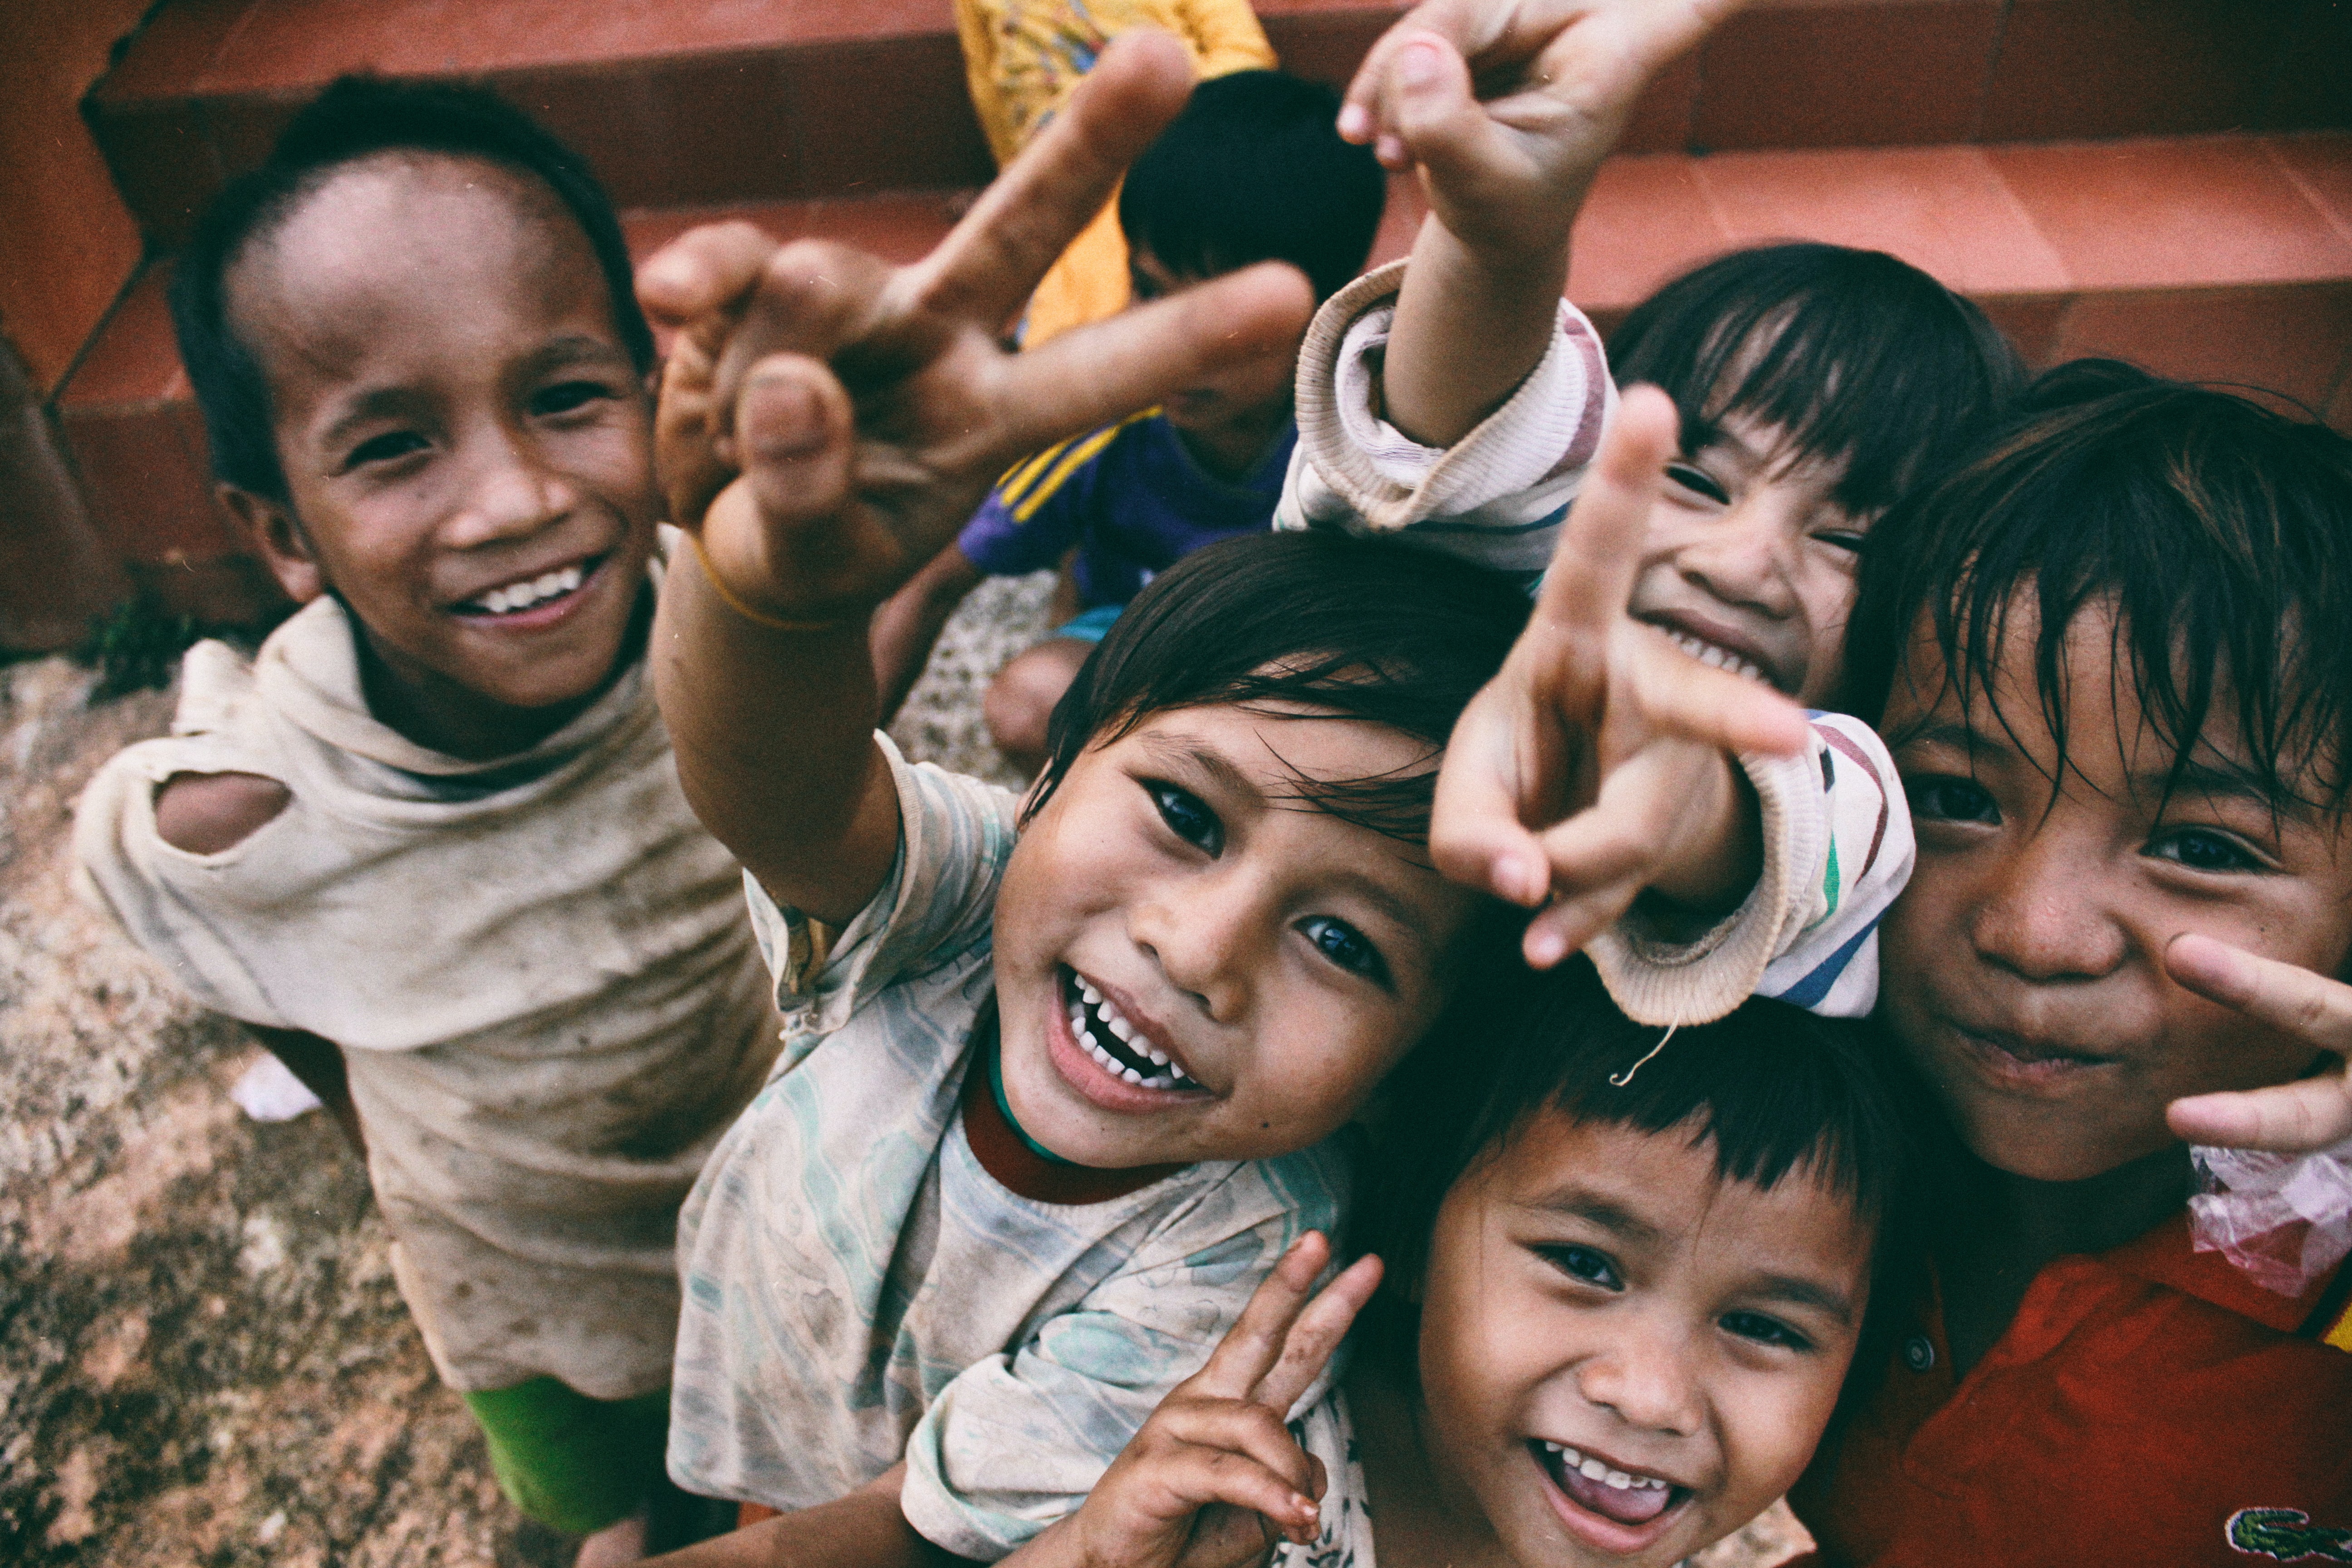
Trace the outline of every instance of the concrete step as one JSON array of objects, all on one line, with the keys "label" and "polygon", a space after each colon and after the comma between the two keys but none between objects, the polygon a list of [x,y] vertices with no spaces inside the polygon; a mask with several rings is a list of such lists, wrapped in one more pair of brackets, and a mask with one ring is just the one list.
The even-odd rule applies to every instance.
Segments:
[{"label": "concrete step", "polygon": [[[2227,135],[2003,147],[1963,145],[1622,156],[1604,168],[1578,228],[1568,293],[1608,328],[1664,279],[1725,249],[1777,239],[1811,238],[1890,249],[1978,298],[2036,364],[2095,353],[2127,358],[2170,375],[2268,386],[2352,429],[2352,132],[2279,136]],[[143,274],[62,395],[59,413],[99,526],[140,578],[174,609],[233,620],[254,591],[230,525],[210,500],[202,429],[172,343],[163,300],[167,262]],[[966,189],[634,212],[626,221],[632,246],[641,256],[697,221],[742,216],[783,236],[824,234],[901,261],[919,256],[946,233],[971,195]],[[1402,255],[1424,208],[1412,182],[1394,184],[1375,259]]]},{"label": "concrete step", "polygon": [[[967,98],[950,0],[167,0],[92,93],[87,109],[121,189],[152,237],[170,245],[224,178],[257,162],[294,107],[342,71],[486,80],[530,109],[591,157],[625,206],[811,199],[880,190],[944,188],[983,182],[991,166]],[[1623,150],[1632,153],[1999,142],[2352,126],[2352,5],[2328,0],[1762,0],[1663,74],[1637,112]],[[1256,0],[1270,37],[1288,68],[1322,79],[1343,80],[1402,7],[1391,0]]]}]

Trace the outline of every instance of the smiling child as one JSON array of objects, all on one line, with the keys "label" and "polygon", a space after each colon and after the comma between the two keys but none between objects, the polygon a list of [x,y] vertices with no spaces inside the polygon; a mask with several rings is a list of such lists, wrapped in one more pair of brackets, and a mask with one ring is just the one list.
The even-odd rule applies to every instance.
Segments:
[{"label": "smiling child", "polygon": [[502,1485],[526,1511],[575,1532],[624,1524],[656,1484],[677,1311],[674,1215],[719,1131],[755,1090],[775,1050],[774,1022],[731,858],[697,825],[680,791],[643,660],[660,494],[652,471],[651,335],[635,304],[618,224],[584,165],[513,109],[475,91],[345,79],[297,116],[267,165],[223,194],[177,266],[173,316],[226,502],[299,609],[248,662],[216,642],[190,650],[173,736],[131,747],[101,770],[80,805],[75,846],[91,891],[204,1004],[248,1023],[335,1107],[364,1147],[400,1284],[439,1372],[482,1420]]},{"label": "smiling child", "polygon": [[[1286,1264],[1204,1373],[1170,1396],[1078,1513],[1012,1560],[1024,1568],[1138,1568],[1238,1561],[1266,1544],[1258,1517],[1283,1534],[1274,1563],[1307,1568],[1534,1568],[1676,1563],[1738,1529],[1774,1501],[1802,1470],[1844,1396],[1858,1349],[1883,1337],[1881,1299],[1905,1300],[1916,1255],[1917,1156],[1906,1130],[1907,1092],[1865,1027],[1757,999],[1716,1023],[1678,1030],[1669,1049],[1614,1008],[1591,965],[1574,961],[1450,1022],[1475,1033],[1476,1053],[1423,1051],[1398,1075],[1396,1116],[1376,1158],[1358,1234],[1386,1268],[1345,1384],[1285,1424],[1349,1310],[1370,1294],[1368,1258],[1334,1283],[1285,1340],[1270,1305],[1305,1298],[1305,1272]],[[1266,1385],[1231,1375],[1245,1356]]]},{"label": "smiling child", "polygon": [[[2114,1559],[2186,1564],[2327,1555],[2352,1528],[2351,1337],[2340,1248],[2321,1254],[2269,1290],[2191,1224],[2191,1133],[2246,1135],[2225,1111],[2345,1103],[2342,1054],[2352,1040],[2352,836],[2347,821],[2352,679],[2339,628],[2352,614],[2352,441],[2231,396],[2093,361],[2048,373],[2016,427],[1886,525],[1900,545],[1866,574],[1855,630],[1856,668],[1885,670],[1885,723],[1918,823],[1918,871],[1885,923],[1885,1017],[1976,1162],[1939,1224],[1936,1290],[1901,1367],[1793,1500],[1832,1562],[1927,1563],[1958,1539],[1989,1561],[2031,1564]],[[2340,1163],[2318,1158],[2310,1181],[2342,1183]],[[2315,1114],[2302,1147],[2333,1135]]]},{"label": "smiling child", "polygon": [[1171,40],[1127,38],[929,259],[898,269],[835,246],[776,244],[739,227],[694,233],[643,269],[644,298],[681,328],[661,397],[662,468],[698,552],[667,580],[653,646],[685,784],[705,819],[739,854],[788,1023],[783,1065],[723,1142],[681,1220],[684,1285],[670,1464],[683,1486],[793,1512],[699,1552],[697,1561],[770,1561],[896,1528],[963,1557],[997,1558],[1072,1508],[1163,1394],[1199,1364],[1295,1236],[1336,1223],[1348,1176],[1330,1138],[1445,1005],[1478,942],[1478,898],[1437,875],[1419,843],[1444,735],[1526,615],[1507,581],[1378,542],[1254,535],[1201,551],[1155,580],[1118,620],[1057,713],[1048,770],[1029,798],[902,761],[876,731],[870,612],[953,534],[1006,456],[1255,354],[1286,354],[1308,300],[1288,268],[1247,268],[1011,357],[992,338],[997,322],[1191,84]]}]

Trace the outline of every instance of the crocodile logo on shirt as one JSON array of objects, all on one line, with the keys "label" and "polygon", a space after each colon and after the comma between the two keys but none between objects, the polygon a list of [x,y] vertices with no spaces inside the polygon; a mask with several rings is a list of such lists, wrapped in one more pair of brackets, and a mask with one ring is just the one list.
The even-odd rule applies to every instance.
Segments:
[{"label": "crocodile logo on shirt", "polygon": [[2284,1562],[2308,1561],[2352,1563],[2352,1529],[2315,1524],[2304,1510],[2281,1508],[2248,1508],[2232,1514],[2225,1526],[2225,1540],[2235,1551]]}]

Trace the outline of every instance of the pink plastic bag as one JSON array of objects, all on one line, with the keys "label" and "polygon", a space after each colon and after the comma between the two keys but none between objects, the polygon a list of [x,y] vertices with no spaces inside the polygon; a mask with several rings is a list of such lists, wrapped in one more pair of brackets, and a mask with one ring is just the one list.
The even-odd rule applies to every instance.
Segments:
[{"label": "pink plastic bag", "polygon": [[2191,1153],[2206,1191],[2190,1198],[2192,1241],[2198,1251],[2217,1250],[2264,1288],[2284,1296],[2298,1297],[2352,1250],[2352,1139],[2315,1153],[2294,1155],[2199,1146]]}]

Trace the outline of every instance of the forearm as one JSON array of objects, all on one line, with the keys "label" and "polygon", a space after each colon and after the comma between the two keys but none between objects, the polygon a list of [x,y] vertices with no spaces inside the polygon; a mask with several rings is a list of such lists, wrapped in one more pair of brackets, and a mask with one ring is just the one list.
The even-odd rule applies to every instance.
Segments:
[{"label": "forearm", "polygon": [[850,616],[811,630],[784,630],[759,624],[731,607],[712,585],[697,552],[687,552],[666,578],[653,643],[652,661],[657,698],[673,742],[682,786],[698,816],[779,901],[835,924],[852,919],[887,877],[900,826],[895,787],[872,732],[877,711],[866,616]]},{"label": "forearm", "polygon": [[1763,866],[1761,802],[1746,773],[1730,756],[1717,752],[1688,809],[1698,825],[1685,847],[1644,892],[1644,912],[1654,924],[1704,930],[1740,905],[1758,883]]},{"label": "forearm", "polygon": [[919,1535],[906,1521],[897,1501],[903,1465],[869,1486],[835,1501],[784,1514],[652,1560],[647,1568],[960,1568],[962,1562]]},{"label": "forearm", "polygon": [[1468,247],[1433,215],[1420,228],[1398,301],[1381,375],[1384,416],[1402,434],[1428,447],[1451,447],[1503,403],[1546,356],[1556,329],[1568,261],[1565,243],[1551,252],[1502,260]]},{"label": "forearm", "polygon": [[957,547],[950,545],[887,601],[875,613],[870,637],[881,723],[890,721],[922,673],[931,650],[957,607],[984,575]]}]

